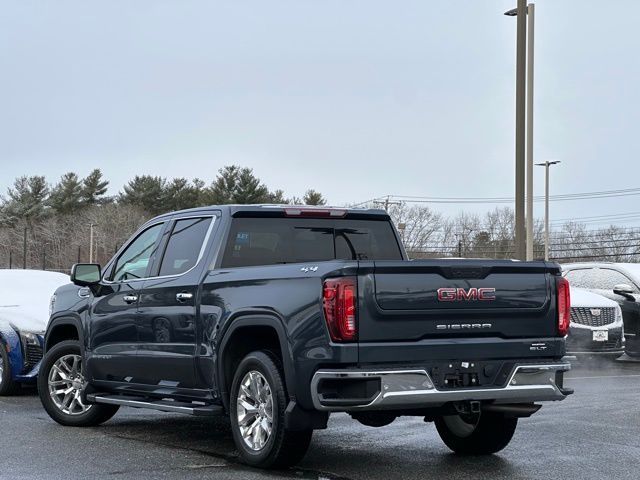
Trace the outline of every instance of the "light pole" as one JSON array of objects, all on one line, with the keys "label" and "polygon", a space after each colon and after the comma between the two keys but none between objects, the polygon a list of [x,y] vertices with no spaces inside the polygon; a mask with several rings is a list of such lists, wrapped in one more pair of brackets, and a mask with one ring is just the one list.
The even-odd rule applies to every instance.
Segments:
[{"label": "light pole", "polygon": [[504,13],[506,16],[517,16],[516,75],[516,128],[515,151],[515,257],[521,260],[526,260],[525,202],[525,138],[526,128],[525,120],[526,71],[526,31],[527,25],[526,21],[527,7],[526,0],[518,0],[517,8]]},{"label": "light pole", "polygon": [[533,156],[533,105],[534,83],[534,36],[535,4],[528,4],[527,17],[528,22],[527,29],[527,108],[526,159],[526,198],[527,202],[526,207],[526,257],[527,261],[533,260],[534,253],[533,236],[533,167],[534,163]]},{"label": "light pole", "polygon": [[537,165],[545,167],[545,234],[544,251],[544,255],[545,261],[549,261],[549,172],[550,166],[561,163],[560,161],[545,161],[547,162],[535,164]]}]

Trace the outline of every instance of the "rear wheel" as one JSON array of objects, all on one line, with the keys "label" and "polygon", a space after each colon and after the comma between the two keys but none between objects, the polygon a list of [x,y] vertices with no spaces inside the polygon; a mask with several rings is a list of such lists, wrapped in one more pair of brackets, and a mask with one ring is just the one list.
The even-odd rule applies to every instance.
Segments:
[{"label": "rear wheel", "polygon": [[486,455],[495,453],[506,447],[513,437],[517,424],[517,418],[508,418],[501,414],[491,413],[477,413],[473,414],[461,414],[441,417],[435,420],[437,430],[442,440],[450,449],[459,454],[480,455]]},{"label": "rear wheel", "polygon": [[12,380],[11,367],[5,345],[0,340],[0,396],[5,396],[15,394],[20,387],[19,384]]},{"label": "rear wheel", "polygon": [[241,361],[235,373],[231,388],[230,409],[230,418],[234,440],[243,461],[252,466],[264,468],[282,468],[294,465],[303,458],[309,446],[313,430],[293,431],[285,429],[284,417],[288,399],[279,360],[264,351],[256,351],[249,354]]},{"label": "rear wheel", "polygon": [[38,390],[41,401],[48,414],[57,422],[66,426],[94,426],[109,420],[118,410],[119,406],[92,404],[85,404],[81,397],[85,382],[80,345],[78,341],[71,340],[58,343],[46,353],[41,365],[38,378]]}]

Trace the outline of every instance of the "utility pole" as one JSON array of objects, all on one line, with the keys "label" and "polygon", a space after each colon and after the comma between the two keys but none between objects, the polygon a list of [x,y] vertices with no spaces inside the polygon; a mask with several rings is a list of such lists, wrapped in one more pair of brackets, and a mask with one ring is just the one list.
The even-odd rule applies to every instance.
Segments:
[{"label": "utility pole", "polygon": [[23,269],[27,269],[27,228],[25,225],[23,232]]},{"label": "utility pole", "polygon": [[505,15],[517,17],[516,74],[516,127],[515,150],[515,258],[521,260],[526,260],[525,203],[525,161],[526,107],[526,51],[527,5],[526,0],[518,0],[516,9],[508,11]]},{"label": "utility pole", "polygon": [[527,119],[526,150],[527,157],[526,182],[526,261],[532,261],[534,256],[533,230],[534,226],[533,215],[533,167],[534,163],[533,154],[533,133],[534,127],[533,123],[534,119],[533,112],[534,84],[534,35],[535,5],[532,3],[528,5],[527,18],[528,21],[527,30],[528,37],[527,42]]},{"label": "utility pole", "polygon": [[89,263],[93,263],[94,251],[94,246],[93,248],[94,242],[94,226],[98,226],[96,224],[92,223],[89,224],[90,229],[90,233],[89,252]]},{"label": "utility pole", "polygon": [[535,164],[537,165],[545,167],[545,234],[544,251],[544,255],[545,261],[549,261],[549,172],[550,166],[561,163],[560,161],[545,161],[547,162]]},{"label": "utility pole", "polygon": [[458,257],[463,258],[466,254],[468,240],[468,236],[472,233],[473,229],[468,227],[465,232],[465,228],[459,234],[455,234],[456,238],[458,238]]},{"label": "utility pole", "polygon": [[403,202],[396,201],[392,201],[390,200],[391,196],[387,195],[384,201],[384,202],[377,201],[373,201],[374,205],[379,205],[383,206],[384,210],[388,213],[389,210],[389,206],[394,205],[401,205],[402,203]]}]

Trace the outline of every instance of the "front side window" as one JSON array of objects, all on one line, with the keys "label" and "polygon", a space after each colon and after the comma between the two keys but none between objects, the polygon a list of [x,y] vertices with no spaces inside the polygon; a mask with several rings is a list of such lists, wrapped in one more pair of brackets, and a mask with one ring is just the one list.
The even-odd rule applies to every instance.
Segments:
[{"label": "front side window", "polygon": [[167,246],[161,264],[159,275],[161,276],[182,274],[196,265],[198,259],[207,233],[212,221],[211,217],[205,218],[193,218],[178,220],[175,223],[168,241]]},{"label": "front side window", "polygon": [[165,225],[162,223],[150,227],[138,235],[138,237],[132,242],[129,245],[119,257],[116,263],[111,276],[111,281],[124,281],[134,279],[143,278],[146,276],[149,263],[157,248],[157,241]]}]

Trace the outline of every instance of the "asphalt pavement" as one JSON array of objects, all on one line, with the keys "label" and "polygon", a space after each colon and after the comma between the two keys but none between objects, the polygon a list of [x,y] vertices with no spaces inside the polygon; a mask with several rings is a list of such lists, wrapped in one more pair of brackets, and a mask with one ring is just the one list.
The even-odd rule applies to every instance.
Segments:
[{"label": "asphalt pavement", "polygon": [[606,362],[576,364],[565,383],[577,392],[563,402],[547,403],[535,416],[520,421],[515,437],[508,447],[497,455],[486,457],[463,457],[452,454],[440,440],[433,425],[414,417],[400,418],[389,426],[377,429],[363,426],[344,414],[332,415],[327,430],[315,432],[311,448],[299,467],[288,471],[264,472],[243,466],[238,461],[226,419],[207,419],[124,408],[109,422],[94,428],[72,428],[59,426],[48,417],[33,390],[15,397],[0,397],[0,479],[15,479],[258,479],[288,478],[299,479],[413,479],[436,478],[463,479],[637,479],[640,462],[640,365]]}]

